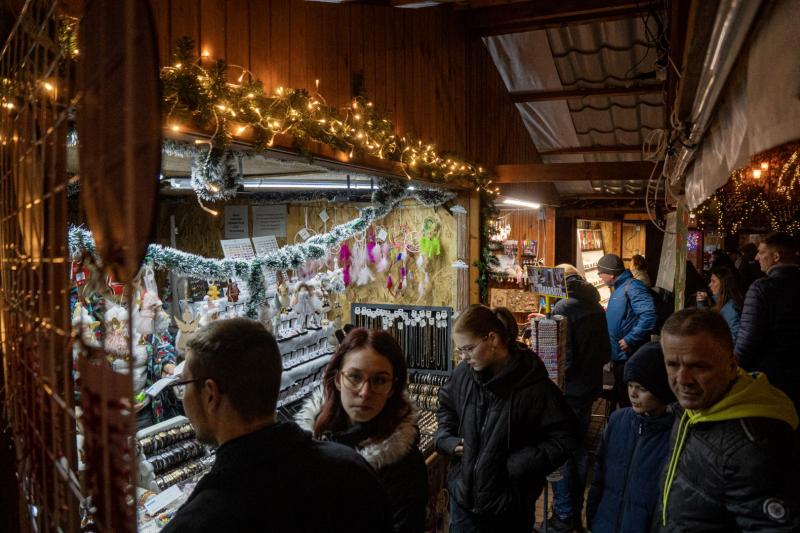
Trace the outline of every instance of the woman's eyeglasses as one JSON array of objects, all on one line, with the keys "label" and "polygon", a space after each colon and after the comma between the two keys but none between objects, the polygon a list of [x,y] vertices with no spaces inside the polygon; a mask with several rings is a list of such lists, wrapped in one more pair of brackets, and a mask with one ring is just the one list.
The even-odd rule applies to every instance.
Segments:
[{"label": "woman's eyeglasses", "polygon": [[489,335],[486,335],[477,343],[471,345],[460,347],[456,347],[454,350],[456,354],[463,358],[471,356],[475,349],[482,343],[488,339]]},{"label": "woman's eyeglasses", "polygon": [[379,394],[387,394],[392,388],[394,381],[390,376],[381,374],[369,376],[360,372],[350,371],[340,371],[339,373],[342,377],[342,383],[345,387],[354,392],[360,392],[365,383],[369,383],[370,390],[374,393]]}]

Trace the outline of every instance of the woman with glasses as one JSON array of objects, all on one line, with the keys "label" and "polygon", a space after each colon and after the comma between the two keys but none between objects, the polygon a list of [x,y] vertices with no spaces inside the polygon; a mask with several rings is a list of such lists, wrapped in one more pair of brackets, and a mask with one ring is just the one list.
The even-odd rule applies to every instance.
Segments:
[{"label": "woman with glasses", "polygon": [[505,308],[492,309],[474,304],[462,312],[455,324],[453,338],[455,350],[461,360],[449,382],[439,390],[438,430],[434,443],[440,452],[452,456],[448,478],[450,497],[451,533],[478,532],[531,533],[535,522],[534,505],[546,482],[546,476],[564,463],[577,446],[575,420],[560,391],[550,379],[541,360],[517,340],[518,330],[514,316]]},{"label": "woman with glasses", "polygon": [[395,339],[385,331],[357,328],[350,331],[338,347],[323,375],[323,385],[307,402],[295,419],[301,427],[311,432],[315,438],[332,441],[351,447],[360,453],[373,468],[387,489],[392,508],[394,532],[419,533],[423,531],[427,498],[427,471],[421,454],[417,447],[419,436],[417,425],[417,413],[405,395],[407,375],[405,357]]}]

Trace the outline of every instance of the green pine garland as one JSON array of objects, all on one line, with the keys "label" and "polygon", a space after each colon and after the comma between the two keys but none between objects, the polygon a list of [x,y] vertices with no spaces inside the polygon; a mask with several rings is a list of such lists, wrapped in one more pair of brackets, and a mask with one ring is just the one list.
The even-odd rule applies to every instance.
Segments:
[{"label": "green pine garland", "polygon": [[[365,231],[375,221],[384,217],[399,203],[406,199],[413,198],[430,207],[440,205],[456,197],[451,191],[423,190],[409,191],[399,183],[386,181],[373,194],[372,205],[359,210],[359,217],[331,229],[328,233],[315,235],[303,243],[285,246],[272,253],[249,260],[223,259],[208,258],[156,244],[149,244],[144,262],[151,264],[154,268],[167,269],[179,275],[203,279],[221,279],[236,278],[242,280],[249,288],[251,296],[246,307],[246,315],[256,319],[260,306],[267,301],[265,281],[263,274],[264,269],[270,271],[296,270],[308,261],[323,259],[330,249],[358,233]],[[78,259],[86,252],[100,262],[91,232],[87,228],[71,226],[69,230],[68,243],[71,257]]]},{"label": "green pine garland", "polygon": [[[192,183],[202,200],[226,200],[231,191],[225,188],[226,163],[220,160],[235,136],[246,133],[256,150],[270,148],[278,134],[291,135],[300,145],[306,140],[325,143],[353,157],[358,154],[399,162],[408,178],[443,183],[454,181],[466,181],[479,190],[495,196],[500,190],[490,186],[492,182],[489,172],[455,156],[438,153],[432,144],[426,144],[409,136],[398,137],[388,116],[376,110],[373,104],[362,96],[355,97],[349,106],[341,110],[328,106],[321,94],[309,94],[307,90],[278,87],[271,95],[265,92],[263,83],[242,67],[195,56],[194,41],[184,37],[177,42],[172,65],[161,69],[166,126],[179,131],[187,123],[200,130],[213,129],[206,156],[192,173]],[[227,82],[230,69],[242,71],[236,83]]]}]

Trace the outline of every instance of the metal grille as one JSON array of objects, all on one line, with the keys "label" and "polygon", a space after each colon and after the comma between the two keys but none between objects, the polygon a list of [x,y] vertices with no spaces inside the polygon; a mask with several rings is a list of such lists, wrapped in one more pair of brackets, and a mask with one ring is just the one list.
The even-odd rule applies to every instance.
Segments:
[{"label": "metal grille", "polygon": [[79,511],[82,492],[77,471],[76,429],[69,307],[69,265],[66,246],[67,200],[66,141],[74,67],[59,44],[59,30],[66,7],[59,1],[27,0],[0,55],[0,253],[0,327],[5,381],[6,417],[13,430],[17,452],[17,468],[21,494],[29,513],[21,519],[21,531],[79,531]]}]

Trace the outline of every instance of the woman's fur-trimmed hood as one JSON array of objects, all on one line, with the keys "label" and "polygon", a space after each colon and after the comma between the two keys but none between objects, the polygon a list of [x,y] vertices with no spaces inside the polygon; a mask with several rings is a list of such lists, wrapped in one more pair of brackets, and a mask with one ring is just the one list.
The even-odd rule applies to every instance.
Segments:
[{"label": "woman's fur-trimmed hood", "polygon": [[[379,442],[364,441],[355,449],[370,465],[373,469],[377,471],[384,467],[394,464],[406,457],[416,444],[418,438],[417,419],[417,411],[412,405],[412,409],[401,421],[393,433],[387,438]],[[318,387],[295,416],[296,423],[303,429],[313,433],[313,427],[324,403],[324,394],[323,387]]]}]

